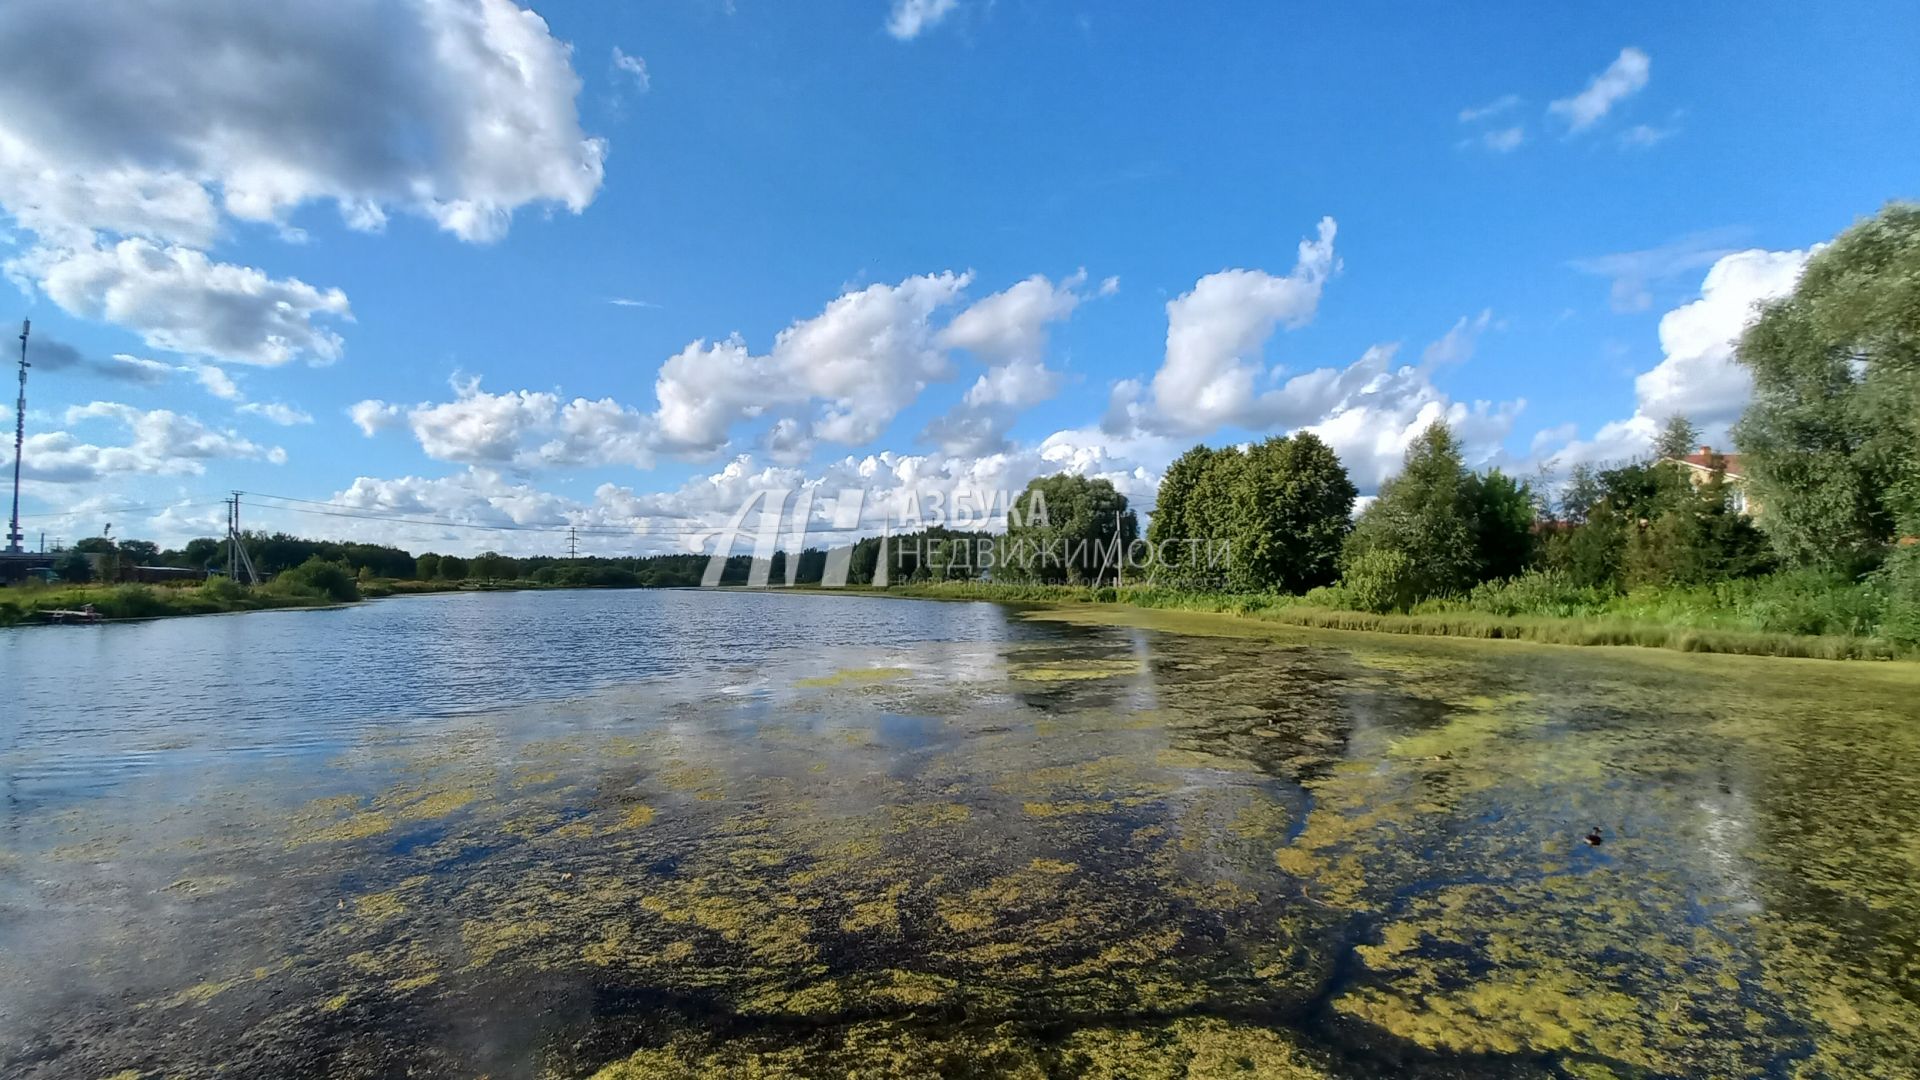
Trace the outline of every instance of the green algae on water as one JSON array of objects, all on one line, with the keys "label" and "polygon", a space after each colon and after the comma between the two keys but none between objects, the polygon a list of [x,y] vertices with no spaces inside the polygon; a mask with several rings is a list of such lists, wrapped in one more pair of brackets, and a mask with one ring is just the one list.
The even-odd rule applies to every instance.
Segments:
[{"label": "green algae on water", "polygon": [[829,675],[797,679],[794,685],[806,688],[826,688],[887,682],[905,678],[912,674],[908,669],[897,667],[878,667],[874,668],[854,668],[842,669]]},{"label": "green algae on water", "polygon": [[[68,852],[140,851],[155,864],[113,945],[124,997],[30,1020],[96,1075],[150,1061],[154,1075],[377,1075],[366,1045],[405,1054],[420,1075],[1281,1077],[1910,1076],[1920,1070],[1920,1011],[1911,995],[1920,948],[1920,792],[1912,681],[1895,669],[1820,674],[1729,659],[1475,648],[1459,642],[1332,648],[1285,641],[1046,626],[1040,642],[902,646],[900,669],[845,668],[822,684],[819,658],[769,667],[754,694],[723,697],[671,683],[451,720],[430,739],[366,738],[312,782],[234,795],[189,843],[141,847],[125,823],[63,820],[57,838]],[[49,859],[9,839],[15,860],[72,896],[113,898],[88,858]],[[506,1032],[485,1064],[448,1030]],[[188,1023],[206,1039],[166,1040],[155,1032]]]}]

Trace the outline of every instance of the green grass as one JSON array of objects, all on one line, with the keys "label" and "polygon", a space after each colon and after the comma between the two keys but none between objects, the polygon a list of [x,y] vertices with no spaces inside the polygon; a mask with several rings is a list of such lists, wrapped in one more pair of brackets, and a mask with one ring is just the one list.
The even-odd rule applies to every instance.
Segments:
[{"label": "green grass", "polygon": [[79,610],[91,603],[101,618],[118,619],[195,615],[306,606],[327,601],[298,592],[243,588],[220,579],[203,585],[90,584],[26,585],[0,590],[0,627],[43,621],[39,613],[50,610]]},{"label": "green grass", "polygon": [[358,582],[356,596],[331,595],[305,583],[292,570],[266,585],[251,589],[219,579],[194,584],[26,584],[0,590],[0,627],[43,622],[40,612],[51,610],[79,610],[90,603],[103,619],[122,619],[198,615],[322,605],[394,596],[460,591],[493,591],[596,587],[525,581],[374,579]]},{"label": "green grass", "polygon": [[1113,604],[1150,609],[1216,613],[1305,628],[1523,641],[1576,646],[1634,646],[1701,652],[1828,659],[1891,659],[1920,657],[1920,651],[1872,635],[1843,632],[1796,632],[1768,627],[1776,619],[1798,627],[1840,625],[1859,618],[1857,601],[1843,597],[1830,601],[1836,612],[1830,619],[1786,611],[1793,606],[1776,594],[1782,587],[1737,583],[1694,590],[1644,591],[1611,598],[1593,596],[1587,604],[1566,604],[1548,613],[1488,610],[1502,606],[1487,596],[1425,602],[1409,613],[1377,613],[1341,608],[1338,589],[1320,589],[1303,596],[1186,591],[1152,587],[1099,588],[951,581],[848,591],[945,600],[978,600],[1058,606]]}]

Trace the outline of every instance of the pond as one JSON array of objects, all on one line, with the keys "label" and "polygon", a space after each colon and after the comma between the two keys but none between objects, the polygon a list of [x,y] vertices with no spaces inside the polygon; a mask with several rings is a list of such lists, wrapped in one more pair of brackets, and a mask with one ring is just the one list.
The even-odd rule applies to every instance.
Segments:
[{"label": "pond", "polygon": [[340,609],[0,632],[8,699],[0,755],[0,1075],[11,1077],[585,1077],[772,1076],[1757,1077],[1920,1076],[1920,668],[1314,633],[1147,612],[1023,613],[996,606],[809,594],[645,591],[466,594],[400,598]]}]

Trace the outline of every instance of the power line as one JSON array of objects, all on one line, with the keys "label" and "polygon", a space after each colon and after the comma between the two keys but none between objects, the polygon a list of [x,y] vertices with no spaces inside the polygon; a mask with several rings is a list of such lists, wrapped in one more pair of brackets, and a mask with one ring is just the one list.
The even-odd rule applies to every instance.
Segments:
[{"label": "power line", "polygon": [[[650,538],[714,534],[725,530],[726,526],[664,515],[635,515],[636,525],[600,525],[563,522],[545,523],[498,522],[488,523],[405,515],[302,498],[254,492],[240,492],[250,497],[297,505],[256,504],[256,510],[277,510],[302,514],[435,528],[452,528],[498,532],[567,534],[571,545],[580,535],[631,538]],[[862,522],[845,529],[824,528],[817,531],[823,535],[857,532],[866,527],[880,527],[887,522]],[[1130,508],[1150,515],[1153,508]],[[742,533],[753,533],[757,527],[742,527]],[[661,522],[643,528],[642,523]]]},{"label": "power line", "polygon": [[74,517],[121,515],[175,509],[193,509],[218,505],[225,505],[226,500],[161,504],[143,506],[95,508],[68,511],[21,515],[22,519],[31,520],[64,519]]},{"label": "power line", "polygon": [[[574,528],[589,535],[630,536],[638,535],[637,529],[621,526],[579,526],[566,524],[484,523],[404,516],[321,503],[310,500],[288,500],[310,504],[310,506],[279,506],[268,504],[256,508],[314,515],[414,525],[512,532],[562,533]],[[716,531],[711,527],[688,524],[667,530],[655,530],[649,535],[659,535],[666,532],[682,531],[690,533]],[[285,497],[246,492],[254,498],[280,499]],[[332,509],[320,509],[324,505]]]},{"label": "power line", "polygon": [[[552,523],[486,523],[399,515],[378,510],[255,492],[241,492],[250,497],[303,505],[257,504],[255,509],[423,526],[509,532],[558,533],[593,536],[646,537],[705,534],[724,531],[725,525],[707,524],[664,516],[642,516],[636,520],[661,522],[642,532],[635,526]],[[197,509],[229,505],[227,500],[94,508],[21,515],[22,520],[48,521],[97,516],[120,516],[156,511]],[[847,529],[822,528],[816,531],[826,534],[859,531],[867,526],[878,527],[881,523],[864,521]],[[1134,508],[1137,512],[1152,513],[1152,507]],[[758,526],[746,526],[741,530],[751,534]]]},{"label": "power line", "polygon": [[[642,534],[636,526],[565,523],[485,523],[399,515],[372,509],[349,507],[340,504],[253,492],[242,492],[250,497],[303,504],[299,506],[266,506],[258,508],[283,510],[290,512],[407,524],[500,531],[561,533],[575,531],[583,535],[619,536],[624,537],[682,534],[702,534],[724,531],[725,525],[709,524],[666,515],[635,515],[636,522],[664,521],[665,525],[655,525]],[[741,532],[752,532],[753,528],[743,528]]]}]

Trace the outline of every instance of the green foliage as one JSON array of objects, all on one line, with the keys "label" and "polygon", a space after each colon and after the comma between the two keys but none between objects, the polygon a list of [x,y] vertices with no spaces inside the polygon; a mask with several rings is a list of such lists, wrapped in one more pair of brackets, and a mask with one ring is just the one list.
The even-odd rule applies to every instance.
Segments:
[{"label": "green foliage", "polygon": [[1685,415],[1676,415],[1669,418],[1655,442],[1654,451],[1656,460],[1677,460],[1694,453],[1700,437],[1700,429]]},{"label": "green foliage", "polygon": [[250,610],[313,602],[311,598],[276,595],[259,590],[247,590],[226,579],[210,579],[205,584],[147,586],[142,584],[29,586],[0,590],[0,626],[36,621],[40,612],[52,610],[80,610],[91,604],[98,616],[108,619],[144,618]]},{"label": "green foliage", "polygon": [[207,600],[223,609],[230,609],[239,605],[246,595],[246,590],[238,583],[229,578],[210,576],[199,586],[199,590]]},{"label": "green foliage", "polygon": [[309,539],[282,533],[264,534],[248,533],[243,537],[246,549],[261,574],[271,576],[315,558],[343,564],[351,574],[365,568],[377,577],[412,578],[416,572],[415,560],[408,552],[391,546]]},{"label": "green foliage", "polygon": [[1897,549],[1877,574],[1874,583],[1886,597],[1886,609],[1882,631],[1889,639],[1909,645],[1920,645],[1920,544],[1908,544]]},{"label": "green foliage", "polygon": [[1744,514],[1734,509],[1732,490],[1719,470],[1701,480],[1693,470],[1674,461],[1668,451],[1694,452],[1681,442],[1696,437],[1692,426],[1683,416],[1672,419],[1658,446],[1660,457],[1630,462],[1603,470],[1575,469],[1561,499],[1561,519],[1545,525],[1536,556],[1539,565],[1562,575],[1575,587],[1617,591],[1646,586],[1694,585],[1751,576],[1770,570],[1773,560],[1764,537]]},{"label": "green foliage", "polygon": [[1530,571],[1508,579],[1485,582],[1475,586],[1460,603],[1468,610],[1502,616],[1513,616],[1525,614],[1564,617],[1587,616],[1602,613],[1615,595],[1611,590],[1580,583],[1564,570],[1546,569]]},{"label": "green foliage", "polygon": [[1875,583],[1864,583],[1816,570],[1797,570],[1745,581],[1725,582],[1711,587],[1706,606],[1732,612],[1732,619],[1758,631],[1806,635],[1827,635],[1900,638],[1888,631],[1886,620],[1889,610],[1886,593]]},{"label": "green foliage", "polygon": [[[1867,585],[1784,575],[1700,587],[1638,590],[1627,596],[1538,579],[1484,584],[1464,596],[1422,601],[1408,615],[1359,609],[1345,584],[1317,589],[1303,597],[1169,589],[1152,586],[1119,589],[974,582],[931,583],[897,589],[904,595],[1028,603],[1085,604],[1108,602],[1149,609],[1230,614],[1288,626],[1413,635],[1519,640],[1578,646],[1638,646],[1688,651],[1831,659],[1883,659],[1916,655],[1915,647],[1847,629],[1861,624],[1861,613],[1877,611],[1877,592]],[[1777,623],[1806,626],[1805,632],[1768,627]]]},{"label": "green foliage", "polygon": [[164,552],[160,558],[165,564],[197,569],[205,568],[215,563],[222,549],[222,541],[204,537],[191,540],[180,550]]},{"label": "green foliage", "polygon": [[1559,499],[1559,520],[1574,525],[1584,524],[1606,495],[1597,470],[1591,464],[1581,463],[1571,469]]},{"label": "green foliage", "polygon": [[421,580],[432,580],[441,577],[441,556],[430,552],[415,557],[415,577]]},{"label": "green foliage", "polygon": [[130,565],[152,565],[156,563],[160,553],[158,545],[151,541],[134,539],[118,541],[118,551]]},{"label": "green foliage", "polygon": [[[1458,442],[1445,424],[1436,422],[1413,441],[1407,452],[1403,472],[1382,485],[1379,496],[1360,517],[1346,543],[1342,559],[1343,581],[1357,589],[1356,575],[1366,574],[1366,609],[1389,610],[1375,606],[1387,596],[1403,597],[1406,603],[1426,597],[1463,592],[1479,580],[1480,561],[1475,548],[1474,483],[1463,462]],[[1403,561],[1368,557],[1381,549],[1399,553]]]},{"label": "green foliage", "polygon": [[1016,514],[1010,515],[1003,552],[994,574],[1006,580],[1079,585],[1113,579],[1118,569],[1116,557],[1139,537],[1137,516],[1128,508],[1128,500],[1107,480],[1064,473],[1031,480],[1016,502]]},{"label": "green foliage", "polygon": [[[1216,584],[1235,591],[1301,591],[1329,583],[1337,576],[1341,546],[1351,527],[1351,508],[1356,492],[1341,461],[1323,441],[1311,433],[1272,438],[1245,449],[1196,446],[1175,461],[1162,482],[1148,536],[1155,558],[1155,581]],[[1213,564],[1221,544],[1229,557],[1224,568]]]},{"label": "green foliage", "polygon": [[1733,509],[1730,491],[1719,468],[1698,484],[1688,470],[1668,459],[1641,468],[1651,490],[1642,511],[1646,516],[1628,526],[1623,572],[1626,585],[1694,585],[1752,576],[1770,569],[1773,562],[1764,536],[1745,515]]},{"label": "green foliage", "polygon": [[[1178,541],[1202,535],[1197,524],[1201,506],[1196,500],[1196,490],[1207,475],[1218,452],[1203,445],[1196,445],[1173,461],[1163,475],[1147,534],[1148,540],[1158,548],[1163,542]],[[1185,554],[1178,545],[1168,544],[1169,559],[1176,559]]]},{"label": "green foliage", "polygon": [[1347,561],[1340,585],[1345,602],[1358,610],[1376,612],[1406,610],[1424,595],[1430,581],[1415,563],[1414,556],[1398,547],[1379,544],[1357,550]]},{"label": "green foliage", "polygon": [[[884,556],[888,583],[933,580],[967,580],[980,575],[996,558],[997,537],[985,532],[956,530],[936,526],[909,533],[860,539],[851,547],[848,580],[859,585],[875,582]],[[817,584],[824,575],[827,553],[819,549],[808,549],[800,554],[795,584]],[[745,584],[751,565],[745,561],[736,566],[730,562],[723,577],[723,584]],[[785,552],[777,553],[768,580],[777,583],[785,583]],[[701,569],[694,574],[696,584],[705,562],[701,556]]]},{"label": "green foliage", "polygon": [[516,562],[491,550],[473,558],[470,568],[471,576],[483,580],[513,579],[519,576]]},{"label": "green foliage", "polygon": [[641,576],[633,570],[605,564],[557,565],[543,567],[532,573],[531,580],[537,583],[568,588],[598,587],[603,588],[633,588],[643,584]]},{"label": "green foliage", "polygon": [[1533,492],[1527,484],[1508,476],[1496,468],[1483,475],[1471,474],[1467,481],[1467,500],[1471,508],[1471,527],[1474,549],[1478,557],[1477,575],[1483,579],[1509,577],[1521,573],[1533,560],[1535,549],[1535,509]]},{"label": "green foliage", "polygon": [[53,567],[54,572],[63,582],[74,583],[84,583],[90,581],[93,576],[92,564],[83,551],[76,546],[56,560]]},{"label": "green foliage", "polygon": [[282,572],[273,579],[268,588],[281,595],[311,597],[319,600],[335,602],[349,602],[361,599],[355,574],[343,563],[331,562],[314,555],[296,567]]},{"label": "green foliage", "polygon": [[1272,438],[1250,448],[1235,476],[1237,491],[1226,516],[1232,529],[1224,536],[1232,542],[1228,585],[1234,589],[1298,592],[1332,582],[1337,576],[1340,551],[1351,526],[1351,508],[1357,493],[1337,455],[1315,435],[1303,432],[1290,438]]},{"label": "green foliage", "polygon": [[1589,516],[1582,522],[1553,522],[1539,547],[1539,560],[1544,567],[1563,573],[1576,586],[1615,591],[1623,578],[1623,565],[1627,539],[1625,518],[1617,513],[1601,512]]},{"label": "green foliage", "polygon": [[1768,305],[1738,343],[1737,357],[1753,373],[1754,395],[1735,432],[1764,513],[1761,521],[1779,556],[1790,564],[1853,571],[1877,561],[1895,536],[1920,534],[1920,206],[1894,203],[1873,219],[1854,226],[1810,260],[1793,295]]}]

